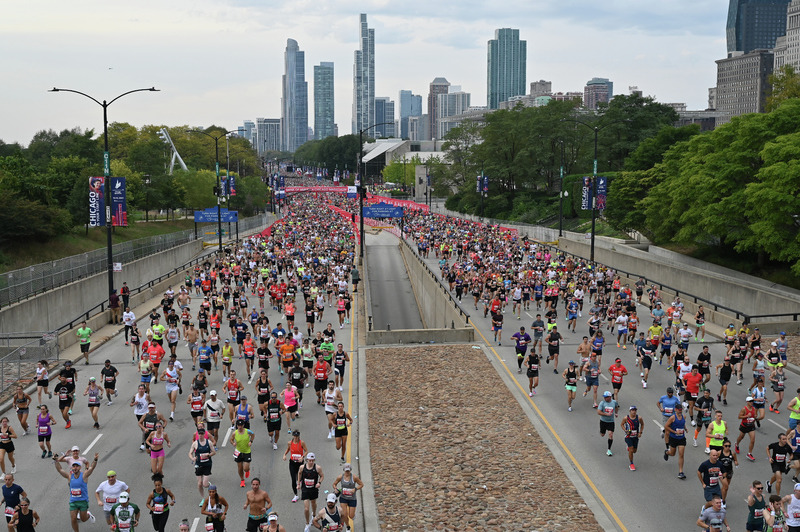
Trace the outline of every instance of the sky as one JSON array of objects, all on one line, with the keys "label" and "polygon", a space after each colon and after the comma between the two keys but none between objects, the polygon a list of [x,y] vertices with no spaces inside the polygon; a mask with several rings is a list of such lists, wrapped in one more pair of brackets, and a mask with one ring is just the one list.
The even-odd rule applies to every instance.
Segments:
[{"label": "sky", "polygon": [[294,38],[305,53],[309,98],[309,125],[313,128],[313,66],[327,60],[335,63],[335,117],[340,135],[351,133],[353,52],[359,47],[359,13],[367,13],[369,26],[375,29],[376,96],[388,96],[397,102],[401,88],[422,95],[424,113],[429,83],[439,75],[471,94],[472,105],[486,105],[487,45],[497,28],[514,27],[527,42],[527,81],[550,80],[554,91],[581,91],[591,77],[605,77],[614,82],[614,94],[627,94],[631,85],[660,102],[685,102],[690,109],[706,109],[708,89],[716,84],[716,60],[726,56],[725,25],[728,2],[717,0],[673,0],[664,3],[635,0],[563,0],[556,2],[509,0],[501,3],[475,0],[358,0],[295,0],[287,3],[264,0],[140,0],[136,2],[85,0],[5,1],[0,24],[0,51],[5,79],[0,90],[0,140],[27,146],[36,131],[81,128],[102,132],[102,108],[77,94],[47,92],[54,87],[78,90],[103,102],[133,89],[155,87],[161,91],[130,94],[108,106],[108,122],[126,122],[138,127],[148,125],[207,127],[213,124],[232,129],[258,117],[279,118],[286,39]]}]

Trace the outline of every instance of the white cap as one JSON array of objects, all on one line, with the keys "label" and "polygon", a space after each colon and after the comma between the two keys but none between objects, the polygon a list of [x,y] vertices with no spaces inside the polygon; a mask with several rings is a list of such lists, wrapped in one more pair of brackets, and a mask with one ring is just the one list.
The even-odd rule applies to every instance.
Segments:
[{"label": "white cap", "polygon": [[122,502],[128,502],[129,500],[129,493],[127,492],[122,492],[119,496],[119,501]]},{"label": "white cap", "polygon": [[306,457],[307,459],[311,460],[315,460],[315,454],[313,452],[309,452]]},{"label": "white cap", "polygon": [[327,502],[333,502],[335,503],[337,499],[335,494],[331,493],[327,495]]}]

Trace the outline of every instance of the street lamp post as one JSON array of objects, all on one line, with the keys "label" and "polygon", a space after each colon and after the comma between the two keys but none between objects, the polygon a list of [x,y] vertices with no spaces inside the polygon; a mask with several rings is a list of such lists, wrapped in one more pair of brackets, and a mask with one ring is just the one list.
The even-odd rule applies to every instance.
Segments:
[{"label": "street lamp post", "polygon": [[146,222],[149,222],[149,187],[151,183],[150,175],[145,173],[143,183],[145,186],[145,212]]},{"label": "street lamp post", "polygon": [[630,122],[627,119],[617,120],[607,123],[602,126],[597,126],[575,119],[569,119],[565,118],[561,121],[569,121],[577,123],[592,129],[594,133],[594,148],[593,171],[591,181],[592,203],[591,243],[590,250],[590,262],[594,262],[595,251],[596,221],[597,210],[596,205],[596,188],[598,161],[598,135],[600,131],[613,124],[625,122]]},{"label": "street lamp post", "polygon": [[[220,169],[218,149],[219,147],[219,140],[231,133],[238,131],[239,130],[233,130],[227,131],[217,136],[212,135],[204,131],[192,129],[188,132],[202,134],[214,140],[215,146],[215,161],[216,177],[217,187],[216,185],[218,224],[218,244],[220,254],[223,250],[222,245],[221,206],[221,201],[222,193],[220,179]],[[226,173],[226,178],[229,179],[229,177]]]},{"label": "street lamp post", "polygon": [[103,108],[104,148],[104,160],[103,164],[104,172],[104,180],[105,214],[107,234],[107,256],[108,288],[109,296],[113,293],[114,289],[113,270],[113,256],[112,227],[110,195],[110,159],[108,139],[108,129],[107,108],[117,100],[131,93],[146,91],[157,92],[158,90],[153,87],[132,90],[121,94],[109,101],[105,100],[101,102],[95,98],[85,93],[74,90],[55,87],[48,92],[69,92],[78,94],[92,100]]},{"label": "street lamp post", "polygon": [[559,140],[561,147],[561,162],[559,176],[559,237],[563,237],[563,202],[564,192],[563,188],[564,168],[564,140]]},{"label": "street lamp post", "polygon": [[360,256],[363,261],[364,249],[364,231],[363,202],[366,192],[364,186],[364,177],[362,172],[363,158],[363,133],[369,131],[374,128],[383,125],[393,124],[393,122],[381,122],[359,130],[359,155],[357,175],[358,175],[358,183],[357,183],[359,199],[359,227],[360,233],[359,237],[360,251]]}]

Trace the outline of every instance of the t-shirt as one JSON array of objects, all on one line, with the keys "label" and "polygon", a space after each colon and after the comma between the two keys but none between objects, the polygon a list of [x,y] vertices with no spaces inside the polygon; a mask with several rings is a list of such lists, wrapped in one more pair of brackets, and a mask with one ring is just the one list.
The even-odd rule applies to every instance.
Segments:
[{"label": "t-shirt", "polygon": [[703,510],[702,514],[700,516],[700,520],[705,523],[711,528],[712,532],[716,532],[716,530],[721,530],[724,525],[724,521],[726,517],[726,509],[722,508],[717,512],[712,506]]},{"label": "t-shirt", "polygon": [[700,472],[703,478],[703,483],[708,487],[712,487],[719,486],[719,479],[722,469],[722,465],[719,460],[715,463],[713,463],[709,460],[705,460],[698,468],[698,472]]},{"label": "t-shirt", "polygon": [[2,486],[2,494],[4,498],[5,502],[7,508],[14,508],[19,505],[20,500],[20,496],[24,491],[22,487],[13,483],[9,488],[4,483]]},{"label": "t-shirt", "polygon": [[128,484],[118,480],[112,485],[106,480],[100,484],[96,490],[96,493],[100,493],[103,504],[104,511],[110,511],[113,505],[117,503],[118,501],[119,494],[124,491],[128,491]]},{"label": "t-shirt", "polygon": [[119,531],[122,532],[134,532],[133,522],[136,515],[140,513],[138,506],[129,502],[127,506],[117,503],[110,508],[110,512],[113,517]]},{"label": "t-shirt", "polygon": [[531,337],[527,333],[523,333],[517,332],[512,335],[512,338],[514,338],[516,343],[516,347],[522,349],[527,349],[527,344],[531,341]]},{"label": "t-shirt", "polygon": [[614,417],[616,409],[618,405],[617,401],[612,398],[608,402],[605,399],[598,404],[598,411],[604,413],[600,417],[602,421],[607,422],[614,422]]},{"label": "t-shirt", "polygon": [[82,327],[77,330],[76,334],[81,344],[88,344],[90,341],[90,336],[92,332],[91,328],[86,327]]},{"label": "t-shirt", "polygon": [[253,434],[251,430],[245,429],[244,432],[234,431],[235,449],[240,453],[251,453],[250,438],[252,434]]},{"label": "t-shirt", "polygon": [[611,378],[612,383],[622,383],[624,374],[628,371],[624,365],[617,366],[613,364],[609,369],[612,375],[612,380]]}]

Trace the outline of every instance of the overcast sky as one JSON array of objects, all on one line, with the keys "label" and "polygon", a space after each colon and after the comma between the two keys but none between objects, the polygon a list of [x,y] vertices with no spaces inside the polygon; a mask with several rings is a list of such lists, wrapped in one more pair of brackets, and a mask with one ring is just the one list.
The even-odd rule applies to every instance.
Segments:
[{"label": "overcast sky", "polygon": [[717,81],[715,60],[725,56],[725,23],[728,3],[720,0],[676,0],[657,2],[634,0],[488,1],[465,0],[358,0],[295,0],[287,3],[264,0],[141,0],[134,2],[87,0],[36,0],[4,3],[0,23],[0,47],[5,75],[0,98],[0,140],[27,145],[38,130],[80,127],[102,132],[102,109],[79,95],[46,92],[54,86],[87,92],[102,101],[132,89],[154,86],[162,92],[129,95],[109,107],[109,121],[128,122],[136,126],[149,124],[238,127],[245,119],[280,118],[281,79],[286,38],[294,38],[305,53],[309,98],[309,125],[313,128],[313,66],[324,60],[335,62],[335,117],[341,135],[351,132],[353,51],[358,47],[359,14],[365,12],[376,36],[376,94],[397,100],[399,90],[408,89],[426,98],[429,81],[440,75],[472,94],[472,105],[486,105],[486,68],[487,42],[499,27],[517,28],[527,43],[527,82],[543,79],[552,81],[554,91],[581,91],[586,81],[595,76],[611,78],[615,94],[626,93],[632,84],[662,102],[686,102],[691,110],[707,108],[707,89]]}]

